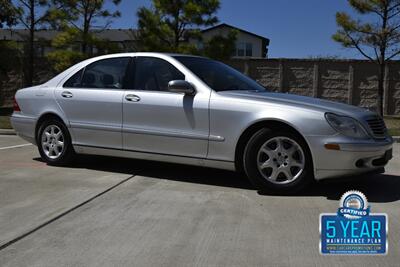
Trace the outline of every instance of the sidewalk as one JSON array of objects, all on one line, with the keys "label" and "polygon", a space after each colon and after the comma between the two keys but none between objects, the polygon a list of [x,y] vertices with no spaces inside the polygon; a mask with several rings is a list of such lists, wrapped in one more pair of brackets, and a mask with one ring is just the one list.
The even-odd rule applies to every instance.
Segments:
[{"label": "sidewalk", "polygon": [[0,129],[0,135],[16,135],[15,131],[12,129]]}]

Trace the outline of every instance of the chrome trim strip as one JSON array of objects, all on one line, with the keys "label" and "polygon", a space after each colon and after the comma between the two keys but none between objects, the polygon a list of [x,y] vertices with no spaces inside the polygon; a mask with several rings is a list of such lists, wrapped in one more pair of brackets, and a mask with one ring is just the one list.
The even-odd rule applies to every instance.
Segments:
[{"label": "chrome trim strip", "polygon": [[189,139],[206,140],[215,141],[220,142],[225,140],[224,138],[220,136],[216,136],[212,135],[208,136],[207,134],[198,134],[183,132],[168,131],[164,131],[157,129],[131,128],[125,127],[122,129],[123,133],[142,134],[161,136],[172,137]]},{"label": "chrome trim strip", "polygon": [[36,122],[37,118],[37,117],[30,116],[19,114],[13,113],[10,117],[10,119],[14,119],[19,121],[22,122],[22,121],[27,122]]},{"label": "chrome trim strip", "polygon": [[76,128],[92,130],[113,131],[111,132],[121,132],[122,130],[123,129],[119,126],[107,125],[98,124],[82,123],[74,122],[70,122],[71,129],[72,128]]},{"label": "chrome trim strip", "polygon": [[221,142],[225,141],[225,138],[222,136],[220,136],[210,135],[209,140],[212,141]]},{"label": "chrome trim strip", "polygon": [[184,132],[162,131],[158,129],[154,129],[132,128],[127,128],[129,127],[122,128],[118,126],[109,125],[95,124],[86,123],[70,122],[71,128],[76,128],[94,130],[98,130],[118,132],[137,134],[141,134],[170,137],[201,140],[206,140],[218,142],[222,142],[226,139],[224,137],[220,136],[211,135],[209,136],[205,134],[196,134]]}]

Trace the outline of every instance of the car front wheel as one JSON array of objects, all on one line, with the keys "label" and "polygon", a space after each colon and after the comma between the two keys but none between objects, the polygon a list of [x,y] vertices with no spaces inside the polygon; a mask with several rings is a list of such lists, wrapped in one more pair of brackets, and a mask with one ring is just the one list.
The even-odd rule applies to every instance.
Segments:
[{"label": "car front wheel", "polygon": [[311,156],[306,143],[295,133],[283,129],[274,131],[269,129],[261,129],[251,137],[245,149],[244,160],[244,168],[247,175],[251,182],[260,190],[275,193],[293,193],[300,190],[310,183],[313,179],[312,174],[312,167]]},{"label": "car front wheel", "polygon": [[68,131],[64,124],[57,120],[53,119],[42,122],[38,132],[37,139],[37,143],[39,152],[43,160],[52,165],[63,165],[67,164],[71,161],[74,154],[74,151],[71,143],[71,139]]}]

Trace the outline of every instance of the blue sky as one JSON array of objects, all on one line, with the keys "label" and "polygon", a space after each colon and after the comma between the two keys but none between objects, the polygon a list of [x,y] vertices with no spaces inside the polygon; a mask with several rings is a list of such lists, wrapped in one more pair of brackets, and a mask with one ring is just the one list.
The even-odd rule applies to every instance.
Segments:
[{"label": "blue sky", "polygon": [[[356,51],[345,49],[331,39],[331,35],[336,31],[335,13],[338,11],[345,11],[353,13],[346,0],[230,0],[221,0],[221,7],[217,15],[221,21],[271,39],[271,43],[269,47],[269,57],[274,58],[303,58],[313,56],[337,56],[345,58],[361,58]],[[122,0],[118,8],[122,13],[122,17],[114,21],[112,28],[123,28],[136,27],[136,11],[139,6],[151,6],[151,0]]]}]

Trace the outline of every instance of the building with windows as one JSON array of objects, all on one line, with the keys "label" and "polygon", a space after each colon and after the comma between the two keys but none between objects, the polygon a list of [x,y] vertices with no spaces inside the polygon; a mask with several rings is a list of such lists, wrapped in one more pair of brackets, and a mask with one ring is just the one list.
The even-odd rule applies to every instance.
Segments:
[{"label": "building with windows", "polygon": [[236,30],[237,32],[236,49],[233,58],[268,58],[268,46],[271,41],[267,38],[224,23],[202,30],[202,37],[204,41],[216,35],[220,35],[225,36],[232,30]]},{"label": "building with windows", "polygon": [[[119,47],[121,51],[129,52],[134,51],[135,41],[135,31],[131,29],[108,29],[100,31],[94,31],[94,33],[97,38],[107,40],[109,43],[114,44]],[[42,57],[46,55],[55,49],[51,45],[51,41],[61,32],[54,30],[41,29],[35,32],[35,41],[34,45],[36,52],[36,56]],[[29,35],[29,31],[25,29],[0,29],[0,42],[10,40],[17,42],[19,44],[23,45],[27,40]],[[77,43],[70,47],[71,50],[79,50],[81,44]],[[89,49],[92,54],[96,54],[98,51],[96,47],[89,47]]]},{"label": "building with windows", "polygon": [[[244,30],[224,23],[218,25],[202,30],[202,38],[204,41],[217,35],[226,36],[232,29],[237,31],[236,49],[232,58],[268,58],[268,51],[269,39],[264,37]],[[103,39],[118,46],[121,51],[128,52],[132,52],[136,51],[136,39],[137,37],[136,30],[132,29],[108,29],[100,31],[94,31],[95,36],[100,39]],[[59,32],[54,30],[38,30],[35,35],[35,48],[38,56],[44,56],[49,52],[53,50],[51,46],[51,40],[55,38]],[[22,44],[28,39],[29,31],[25,29],[0,29],[0,41],[5,40],[12,40]],[[97,54],[97,47],[89,47],[91,54]],[[69,49],[79,49],[79,42]],[[196,42],[197,46],[202,44],[195,40],[185,40],[188,42]]]}]

